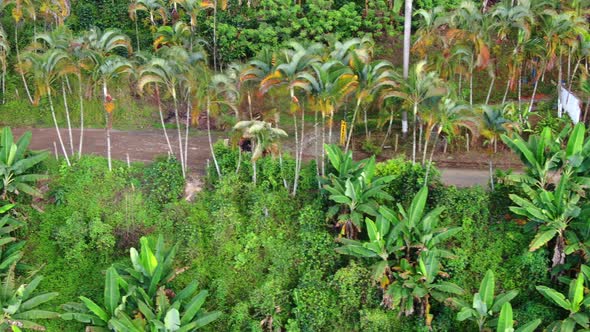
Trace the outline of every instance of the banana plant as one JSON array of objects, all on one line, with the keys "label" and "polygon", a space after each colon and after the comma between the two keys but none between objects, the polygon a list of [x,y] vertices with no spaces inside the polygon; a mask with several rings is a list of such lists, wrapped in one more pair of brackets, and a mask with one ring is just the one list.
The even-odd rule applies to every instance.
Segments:
[{"label": "banana plant", "polygon": [[392,308],[398,308],[407,316],[413,314],[418,310],[418,314],[424,317],[426,326],[431,327],[434,316],[430,311],[431,304],[431,298],[441,303],[443,303],[453,295],[461,295],[465,292],[460,287],[450,282],[440,280],[441,275],[446,275],[440,269],[441,265],[439,259],[438,254],[433,252],[422,251],[419,256],[417,262],[413,263],[404,258],[400,260],[398,266],[392,267],[393,273],[392,281],[384,294],[383,304],[387,307]]},{"label": "banana plant", "polygon": [[1,193],[0,198],[6,201],[9,193],[18,194],[21,192],[34,196],[41,196],[41,193],[31,185],[38,180],[47,179],[47,175],[37,174],[31,174],[30,169],[47,158],[48,152],[43,152],[36,154],[28,154],[27,149],[30,143],[32,135],[30,132],[23,134],[15,144],[14,139],[10,127],[4,127],[0,137],[0,179],[1,177],[0,186]]},{"label": "banana plant", "polygon": [[161,287],[158,291],[154,301],[143,289],[137,288],[137,301],[139,313],[135,315],[133,319],[126,313],[122,313],[115,319],[111,322],[118,331],[129,331],[172,332],[185,332],[197,330],[217,319],[222,313],[218,311],[208,313],[203,311],[202,308],[208,294],[205,290],[198,292],[196,282],[192,282],[177,294],[170,294],[170,290]]},{"label": "banana plant", "polygon": [[534,251],[540,248],[556,237],[552,262],[553,267],[563,264],[565,261],[566,231],[569,226],[571,221],[580,216],[581,210],[579,204],[581,197],[579,192],[575,190],[571,171],[564,171],[554,191],[548,190],[544,188],[534,188],[526,184],[522,184],[522,188],[528,197],[524,197],[514,194],[509,195],[511,199],[517,206],[510,206],[510,210],[516,214],[526,217],[535,223],[540,224],[535,236],[529,246],[529,251]]},{"label": "banana plant", "polygon": [[380,258],[373,266],[373,277],[380,285],[384,292],[383,304],[390,308],[399,308],[407,315],[413,314],[417,305],[420,310],[420,314],[425,317],[426,324],[430,326],[433,317],[430,313],[430,297],[443,302],[450,294],[461,295],[464,291],[456,285],[449,282],[439,280],[438,277],[445,274],[441,269],[439,257],[448,257],[449,253],[436,247],[442,242],[457,233],[461,228],[437,228],[438,218],[442,209],[436,209],[427,214],[423,214],[428,193],[428,189],[424,186],[413,200],[408,213],[398,204],[398,212],[401,218],[396,213],[387,207],[380,206],[375,223],[369,217],[365,219],[369,241],[363,241],[344,239],[339,239],[344,245],[336,249],[338,253],[357,257],[372,258]]},{"label": "banana plant", "polygon": [[17,268],[22,267],[18,262],[22,257],[24,255],[22,250],[25,244],[25,241],[18,241],[12,234],[18,229],[25,225],[24,223],[10,217],[6,212],[13,208],[14,204],[7,204],[9,205],[0,206],[0,215],[4,215],[0,219],[0,273],[4,273],[15,263]]},{"label": "banana plant", "polygon": [[516,153],[526,167],[526,175],[518,179],[530,184],[537,183],[539,187],[545,188],[550,181],[550,177],[562,166],[563,153],[560,144],[560,139],[561,135],[555,138],[549,127],[545,127],[542,131],[540,135],[530,135],[527,142],[515,132],[511,138],[506,135],[501,136],[502,141]]},{"label": "banana plant", "polygon": [[546,298],[563,309],[569,312],[568,317],[560,321],[554,322],[547,327],[547,331],[554,331],[573,332],[578,325],[583,329],[590,329],[590,314],[584,311],[590,307],[590,296],[585,295],[584,282],[584,277],[583,273],[579,273],[578,277],[570,282],[567,297],[563,294],[551,288],[544,286],[537,286],[536,289]]},{"label": "banana plant", "polygon": [[453,301],[457,306],[461,308],[457,316],[457,320],[460,321],[470,320],[476,322],[480,331],[484,331],[486,324],[492,318],[503,308],[504,304],[508,303],[518,294],[518,290],[514,290],[494,296],[495,288],[495,280],[493,271],[488,270],[485,275],[480,284],[479,291],[473,295],[473,300],[472,305],[458,298],[453,299]]},{"label": "banana plant", "polygon": [[496,330],[498,332],[534,332],[541,323],[541,319],[536,319],[528,323],[523,325],[515,330],[514,328],[514,324],[512,308],[510,302],[505,302],[502,306],[500,313]]},{"label": "banana plant", "polygon": [[338,204],[329,208],[328,215],[333,216],[340,212],[338,219],[337,226],[341,226],[341,235],[345,235],[349,238],[354,238],[358,232],[362,231],[362,221],[367,216],[376,217],[380,206],[379,201],[388,201],[394,199],[384,191],[386,184],[394,179],[394,176],[375,177],[375,157],[373,156],[357,164],[352,161],[352,157],[350,153],[333,155],[334,147],[325,146],[328,151],[328,155],[335,169],[339,170],[339,175],[329,174],[328,179],[328,184],[324,185],[324,189],[330,194],[328,198]]},{"label": "banana plant", "polygon": [[[114,329],[113,320],[127,309],[128,299],[132,294],[134,289],[127,284],[119,275],[114,267],[111,267],[106,270],[103,304],[99,304],[88,298],[83,296],[79,297],[82,303],[67,303],[62,306],[66,313],[62,314],[61,318],[65,320],[75,320],[82,323],[87,324],[86,331],[109,331]],[[121,295],[122,289],[125,295]]]},{"label": "banana plant", "polygon": [[53,292],[33,295],[42,279],[42,276],[35,277],[30,283],[17,286],[15,283],[15,276],[14,272],[16,264],[13,264],[4,278],[3,284],[0,288],[0,304],[3,314],[0,318],[0,331],[7,331],[14,330],[13,327],[36,330],[45,330],[44,327],[35,321],[41,319],[49,319],[58,318],[59,314],[55,312],[39,309],[41,305],[57,297],[59,293]]}]

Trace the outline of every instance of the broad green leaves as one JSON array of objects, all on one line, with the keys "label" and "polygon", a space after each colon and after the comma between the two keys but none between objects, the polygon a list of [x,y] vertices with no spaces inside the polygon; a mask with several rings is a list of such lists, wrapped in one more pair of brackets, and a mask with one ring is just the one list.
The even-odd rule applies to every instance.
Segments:
[{"label": "broad green leaves", "polygon": [[[485,275],[480,284],[479,291],[473,295],[473,300],[471,305],[457,298],[453,299],[455,304],[459,306],[460,310],[457,316],[457,321],[471,320],[477,323],[479,330],[482,331],[489,323],[491,318],[495,316],[501,310],[507,310],[503,313],[501,313],[498,322],[498,331],[514,331],[508,329],[508,325],[512,326],[512,311],[511,307],[505,307],[510,305],[509,301],[516,297],[518,291],[514,290],[494,296],[495,292],[495,280],[493,271],[488,270]],[[505,329],[500,330],[500,326],[505,326]]]},{"label": "broad green leaves", "polygon": [[24,133],[19,140],[15,143],[14,142],[12,133],[9,127],[4,127],[0,136],[0,196],[3,200],[7,198],[8,193],[15,194],[22,192],[34,196],[41,196],[41,193],[30,185],[38,180],[46,179],[47,175],[35,174],[29,174],[31,168],[46,159],[48,155],[47,151],[36,154],[27,154],[27,149],[31,139],[31,132]]}]

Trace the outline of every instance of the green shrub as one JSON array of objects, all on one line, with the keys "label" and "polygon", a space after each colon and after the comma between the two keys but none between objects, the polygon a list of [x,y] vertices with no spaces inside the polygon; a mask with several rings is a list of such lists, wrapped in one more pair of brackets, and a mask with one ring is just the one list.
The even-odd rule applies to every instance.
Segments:
[{"label": "green shrub", "polygon": [[180,164],[176,159],[166,157],[156,159],[156,161],[145,168],[143,183],[146,196],[154,202],[162,205],[176,200],[180,198],[184,191],[185,182],[182,173],[182,169]]},{"label": "green shrub", "polygon": [[[424,180],[426,169],[419,164],[415,164],[402,158],[397,158],[376,164],[376,176],[388,176],[393,175],[395,178],[388,183],[384,190],[393,197],[393,203],[399,203],[407,207],[413,198],[424,184]],[[429,202],[435,201],[442,189],[439,172],[433,167],[431,167],[428,183],[429,189]]]}]

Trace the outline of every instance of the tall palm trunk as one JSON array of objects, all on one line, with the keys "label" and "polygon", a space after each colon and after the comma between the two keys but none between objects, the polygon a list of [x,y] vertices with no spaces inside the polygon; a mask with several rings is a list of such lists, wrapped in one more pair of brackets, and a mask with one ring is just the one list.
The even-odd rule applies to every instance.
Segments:
[{"label": "tall palm trunk", "polygon": [[2,75],[2,104],[5,104],[6,102],[6,67],[4,64]]},{"label": "tall palm trunk", "polygon": [[[298,157],[299,145],[297,118],[297,115],[294,111],[292,115],[293,119],[294,126],[295,140],[295,150],[294,154],[295,158],[295,172],[294,187],[295,189],[295,184],[297,181],[297,172],[299,165],[300,161]],[[295,96],[294,89],[290,87],[290,97],[291,103],[295,103]]]},{"label": "tall palm trunk", "polygon": [[217,0],[214,0],[214,13],[213,34],[213,53],[214,71],[218,70],[217,69],[217,7],[218,3]]},{"label": "tall palm trunk", "polygon": [[427,185],[428,181],[428,176],[431,168],[433,157],[439,137],[442,131],[442,125],[438,130],[436,134],[434,143],[432,147],[425,175],[425,179],[424,181]]},{"label": "tall palm trunk", "polygon": [[208,95],[207,97],[207,110],[206,108],[207,116],[207,132],[209,145],[212,156],[216,170],[218,176],[221,180],[222,175],[221,174],[220,169],[215,153],[213,146],[210,127],[210,100]]},{"label": "tall palm trunk", "polygon": [[[408,79],[410,60],[411,34],[412,10],[413,5],[412,0],[405,0],[404,19],[404,37],[403,46],[404,44],[403,53],[403,78]],[[407,135],[408,128],[407,121],[407,112],[402,110],[402,133],[404,137]]]},{"label": "tall palm trunk", "polygon": [[[107,152],[107,158],[109,171],[113,170],[112,169],[111,145],[111,129],[112,121],[111,113],[105,110],[106,116],[106,130]],[[107,101],[108,92],[107,87],[106,80],[103,80],[103,98],[105,105]]]},{"label": "tall palm trunk", "polygon": [[470,104],[472,107],[473,103],[473,83],[474,65],[473,66],[474,61],[473,54],[471,55],[470,74],[470,83],[469,81],[470,87]]},{"label": "tall palm trunk", "polygon": [[370,139],[370,136],[368,128],[368,121],[367,116],[368,110],[367,112],[368,107],[366,107],[363,109],[364,119],[365,135],[365,139],[368,140]]},{"label": "tall palm trunk", "polygon": [[173,86],[172,91],[172,95],[173,99],[175,116],[175,120],[177,128],[178,143],[179,147],[179,151],[181,166],[183,177],[184,178],[186,177],[185,168],[183,148],[182,141],[182,135],[181,130],[180,119],[178,109],[178,102],[176,92],[176,90]]},{"label": "tall palm trunk", "polygon": [[156,99],[157,99],[158,109],[159,116],[162,128],[164,132],[165,139],[169,150],[170,155],[174,156],[174,152],[168,135],[163,116],[163,112],[161,100],[160,95],[159,87],[156,83],[155,85]]},{"label": "tall palm trunk", "polygon": [[84,105],[83,90],[82,79],[81,74],[78,75],[79,87],[79,92],[80,114],[80,138],[79,143],[78,158],[80,158],[82,154],[83,145],[84,125]]},{"label": "tall palm trunk", "polygon": [[60,145],[65,158],[66,162],[68,166],[71,166],[71,164],[60,132],[57,121],[51,93],[50,85],[48,83],[47,85],[47,93],[51,111],[52,117],[57,134]]},{"label": "tall palm trunk", "polygon": [[66,119],[68,128],[69,142],[72,157],[74,154],[74,147],[72,129],[70,117],[69,106],[67,101],[67,97],[65,87],[64,81],[62,79],[62,92],[64,104],[64,106],[66,114]]},{"label": "tall palm trunk", "polygon": [[345,153],[348,152],[352,136],[355,123],[358,112],[360,107],[361,101],[360,97],[358,98],[357,99],[357,103],[353,112],[353,117],[351,122],[349,131],[345,148]]},{"label": "tall palm trunk", "polygon": [[[190,117],[192,109],[192,106],[188,96],[187,97],[186,119],[185,128],[185,136],[184,149],[184,153],[185,171],[188,172],[188,143],[189,137]],[[190,96],[190,92],[186,95]]]},{"label": "tall palm trunk", "polygon": [[393,120],[394,115],[394,111],[392,107],[391,110],[389,120],[388,128],[385,136],[380,147],[383,149],[391,133]]},{"label": "tall palm trunk", "polygon": [[562,78],[562,61],[561,54],[559,55],[558,72],[558,82],[557,86],[558,90],[558,117],[562,118],[562,109],[563,105],[561,103],[561,98]]},{"label": "tall palm trunk", "polygon": [[[18,64],[19,63],[21,62],[20,57],[20,52],[18,44],[19,44],[18,37],[18,24],[15,23],[14,31],[15,35],[15,47],[17,59]],[[24,73],[22,70],[18,70],[20,71],[20,75],[28,98],[30,103],[33,104],[33,99],[30,92],[28,85],[28,84],[25,78]]]},{"label": "tall palm trunk", "polygon": [[135,28],[136,38],[137,52],[140,52],[140,43],[139,38],[138,21],[137,12],[135,9]]},{"label": "tall palm trunk", "polygon": [[417,140],[416,142],[417,113],[417,103],[414,103],[413,108],[413,138],[412,157],[412,161],[414,165],[416,161],[416,146]]},{"label": "tall palm trunk", "polygon": [[301,131],[298,157],[299,161],[296,168],[295,175],[293,191],[292,195],[295,196],[297,192],[300,174],[301,169],[302,165],[302,156],[304,147],[305,131],[305,117],[304,119],[305,114],[304,110],[303,103],[300,102],[301,118]]},{"label": "tall palm trunk", "polygon": [[490,86],[488,90],[488,95],[487,93],[485,104],[488,105],[490,100],[491,94],[495,81],[496,76],[493,76],[491,80]]}]

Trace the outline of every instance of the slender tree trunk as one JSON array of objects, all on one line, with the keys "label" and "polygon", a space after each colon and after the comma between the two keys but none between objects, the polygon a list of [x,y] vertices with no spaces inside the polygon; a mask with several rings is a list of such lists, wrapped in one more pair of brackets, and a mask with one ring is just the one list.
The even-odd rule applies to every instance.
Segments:
[{"label": "slender tree trunk", "polygon": [[81,74],[78,75],[79,85],[79,92],[80,114],[80,137],[79,141],[78,158],[80,158],[82,154],[83,147],[84,129],[84,105],[83,90],[82,79]]},{"label": "slender tree trunk", "polygon": [[58,125],[55,112],[50,88],[48,83],[47,87],[47,91],[52,117],[57,134],[60,145],[68,166],[72,166],[71,165],[61,134]]},{"label": "slender tree trunk", "polygon": [[210,126],[210,100],[208,95],[207,97],[207,110],[206,108],[207,114],[207,128],[208,140],[210,149],[214,163],[218,177],[221,179],[222,175],[221,174],[219,165],[216,158],[215,152],[213,146],[211,133]]},{"label": "slender tree trunk", "polygon": [[325,116],[322,112],[322,136],[321,153],[320,152],[321,160],[321,175],[324,176],[325,174],[325,147],[326,143],[325,126]]},{"label": "slender tree trunk", "polygon": [[417,112],[417,105],[418,104],[414,103],[413,108],[413,138],[412,157],[412,161],[414,165],[416,161],[416,140]]},{"label": "slender tree trunk", "polygon": [[175,118],[177,129],[178,142],[180,159],[183,178],[186,178],[186,171],[184,165],[185,165],[184,161],[184,157],[182,141],[182,137],[180,121],[178,109],[178,103],[175,88],[172,88],[172,94],[174,106]]},{"label": "slender tree trunk", "polygon": [[[187,110],[186,108],[187,113],[186,115],[185,132],[184,153],[185,171],[188,172],[188,144],[189,136],[190,118],[192,107],[191,103],[188,97],[187,98]],[[190,91],[189,94],[187,95],[190,95]]]},{"label": "slender tree trunk", "polygon": [[505,90],[504,95],[502,100],[502,104],[504,104],[506,102],[509,90],[510,82],[510,77],[508,77]]},{"label": "slender tree trunk", "polygon": [[[294,187],[294,191],[295,191],[297,180],[297,169],[298,171],[300,161],[298,157],[299,145],[300,144],[298,136],[297,116],[296,112],[293,112],[292,116],[293,116],[294,129],[295,137],[295,150],[294,154],[295,158],[295,172]],[[295,98],[294,99],[295,95],[293,88],[291,88],[290,91],[290,99],[292,103],[294,102]]]},{"label": "slender tree trunk", "polygon": [[140,52],[140,43],[139,38],[138,21],[137,12],[135,9],[135,28],[136,38],[137,52]]},{"label": "slender tree trunk", "polygon": [[[538,75],[536,78],[535,76],[535,81],[533,91],[529,105],[528,112],[528,113],[532,112],[533,106],[534,106],[535,98],[538,86],[539,79]],[[541,75],[544,75],[544,73],[546,69],[545,65],[543,69]]]},{"label": "slender tree trunk", "polygon": [[[110,113],[105,110],[105,112],[106,128],[107,158],[109,171],[112,171],[111,147],[111,136],[110,138],[111,130],[111,118]],[[103,96],[104,104],[106,104],[107,100],[108,92],[107,87],[106,80],[103,80]]]},{"label": "slender tree trunk", "polygon": [[462,101],[463,99],[462,84],[463,76],[462,74],[459,74],[458,90],[459,96],[460,94]]},{"label": "slender tree trunk", "polygon": [[[17,61],[20,65],[21,60],[20,57],[20,53],[18,43],[19,45],[18,36],[18,25],[16,22],[14,27],[15,39],[15,47],[17,59]],[[23,70],[19,70],[22,81],[28,98],[30,103],[32,104],[34,103],[29,89],[28,84],[25,78]]]},{"label": "slender tree trunk", "polygon": [[253,120],[252,105],[251,96],[251,92],[252,91],[248,90],[248,96],[247,94],[248,104],[248,108],[250,120]]},{"label": "slender tree trunk", "polygon": [[492,192],[495,190],[493,175],[493,166],[492,157],[490,156],[489,164],[489,168],[490,184],[490,188]]},{"label": "slender tree trunk", "polygon": [[353,112],[353,117],[351,122],[349,131],[345,148],[345,153],[347,153],[349,149],[350,144],[353,132],[354,126],[359,109],[360,108],[361,100],[360,98],[357,98],[357,103]]},{"label": "slender tree trunk", "polygon": [[158,107],[158,111],[161,124],[164,134],[165,138],[169,151],[172,156],[174,156],[174,152],[168,135],[164,120],[163,113],[162,105],[160,95],[159,86],[155,83],[155,88],[156,96]]},{"label": "slender tree trunk", "polygon": [[491,98],[491,93],[493,89],[495,81],[496,76],[492,76],[492,77],[489,89],[488,90],[488,95],[487,93],[485,104],[487,105],[489,104],[490,96]]},{"label": "slender tree trunk", "polygon": [[369,108],[365,107],[363,111],[364,117],[363,121],[364,119],[365,135],[365,139],[368,141],[370,138],[368,127],[367,110]]},{"label": "slender tree trunk", "polygon": [[281,175],[283,182],[284,187],[287,191],[287,192],[289,191],[289,187],[286,179],[284,175],[283,160],[282,156],[282,152],[280,150],[279,152],[279,163],[281,171]]},{"label": "slender tree trunk", "polygon": [[6,102],[6,69],[4,66],[2,74],[2,104],[5,104]]},{"label": "slender tree trunk", "polygon": [[439,137],[442,131],[442,127],[440,127],[437,132],[433,146],[431,150],[429,161],[427,165],[427,168],[425,176],[425,184],[429,183],[428,182],[428,178],[432,163],[433,157]]},{"label": "slender tree trunk", "polygon": [[213,53],[214,71],[218,70],[217,69],[217,7],[218,3],[217,0],[214,0],[214,14],[213,35]]},{"label": "slender tree trunk", "polygon": [[381,145],[381,149],[383,149],[391,132],[394,114],[394,111],[392,107],[390,114],[388,128],[385,136],[383,140]]},{"label": "slender tree trunk", "polygon": [[299,156],[298,157],[299,161],[298,166],[295,173],[295,177],[293,191],[293,196],[295,196],[297,192],[299,180],[300,173],[302,166],[302,156],[304,147],[305,131],[305,121],[304,116],[305,114],[304,109],[302,103],[300,104],[301,114],[301,131]]},{"label": "slender tree trunk", "polygon": [[[470,103],[471,107],[473,104],[473,73],[474,75],[473,65],[472,65],[470,67]],[[473,58],[473,54],[471,60],[472,60],[472,64],[473,64],[474,59]]]},{"label": "slender tree trunk", "polygon": [[558,70],[558,82],[557,86],[558,90],[558,117],[562,118],[562,109],[563,105],[561,103],[561,98],[562,78],[562,62],[561,53],[559,57]]},{"label": "slender tree trunk", "polygon": [[404,39],[403,43],[404,47],[403,52],[403,78],[407,79],[409,72],[410,59],[411,37],[412,10],[413,4],[413,0],[405,0],[405,5],[404,28]]},{"label": "slender tree trunk", "polygon": [[586,122],[587,114],[589,110],[590,106],[590,96],[587,100],[585,109],[583,117],[583,121],[584,123]]},{"label": "slender tree trunk", "polygon": [[63,80],[62,81],[62,90],[64,105],[65,110],[66,114],[66,119],[68,128],[69,142],[72,157],[74,154],[74,149],[73,136],[70,117],[69,106],[67,100],[65,88]]},{"label": "slender tree trunk", "polygon": [[333,140],[332,140],[334,116],[334,110],[332,109],[330,110],[329,125],[329,129],[328,144],[332,144]]}]

